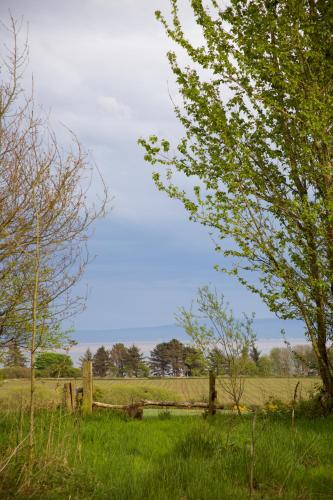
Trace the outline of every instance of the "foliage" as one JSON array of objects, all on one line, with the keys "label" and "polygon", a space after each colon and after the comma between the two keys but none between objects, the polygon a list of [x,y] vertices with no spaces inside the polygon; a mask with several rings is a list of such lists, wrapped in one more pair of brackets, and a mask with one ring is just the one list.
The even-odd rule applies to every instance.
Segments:
[{"label": "foliage", "polygon": [[258,375],[265,376],[270,376],[272,373],[272,362],[270,357],[268,356],[261,356],[258,362],[257,367],[258,371]]},{"label": "foliage", "polygon": [[[158,188],[167,192],[170,197],[181,200],[192,219],[210,227],[220,240],[215,247],[227,258],[228,265],[223,270],[237,276],[241,283],[260,296],[270,309],[281,318],[295,318],[303,321],[306,333],[312,343],[325,389],[329,406],[333,407],[333,367],[328,358],[328,351],[333,339],[333,179],[332,168],[333,146],[332,135],[333,113],[333,64],[332,49],[333,5],[331,1],[293,0],[274,1],[260,0],[233,0],[225,6],[214,0],[207,7],[203,0],[191,1],[191,8],[202,35],[200,42],[194,43],[184,30],[179,12],[180,0],[171,0],[172,13],[170,22],[159,12],[155,12],[169,37],[185,51],[190,61],[184,68],[174,52],[169,52],[168,57],[183,102],[174,109],[185,130],[185,135],[174,154],[168,141],[154,136],[140,142],[146,149],[146,160],[155,165],[154,179]],[[176,171],[194,179],[194,190],[178,187],[172,179]],[[165,176],[159,171],[158,164],[167,171]]]},{"label": "foliage", "polygon": [[75,376],[77,372],[76,371],[73,366],[73,362],[70,356],[66,354],[57,353],[53,352],[44,352],[37,355],[36,360],[35,366],[38,371],[39,369],[39,375],[45,377],[58,377]]},{"label": "foliage", "polygon": [[224,356],[222,350],[215,346],[209,351],[209,352],[207,356],[207,363],[210,370],[214,371],[214,372],[218,377],[218,375],[222,375],[225,373],[226,369],[226,361]]},{"label": "foliage", "polygon": [[109,368],[109,357],[107,351],[104,346],[100,346],[97,350],[94,356],[93,357],[93,374],[96,376],[104,377],[107,373]]},{"label": "foliage", "polygon": [[192,346],[186,346],[181,342],[176,339],[173,339],[168,342],[157,344],[150,354],[149,363],[151,371],[154,376],[179,376],[183,375],[188,376],[202,375],[206,370],[206,363],[203,354],[200,349]]}]

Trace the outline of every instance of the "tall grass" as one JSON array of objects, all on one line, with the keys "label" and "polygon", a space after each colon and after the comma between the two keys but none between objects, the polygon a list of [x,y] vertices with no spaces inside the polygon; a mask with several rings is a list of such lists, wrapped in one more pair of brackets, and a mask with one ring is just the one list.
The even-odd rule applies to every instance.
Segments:
[{"label": "tall grass", "polygon": [[[142,421],[130,420],[107,411],[96,412],[84,419],[58,410],[51,411],[41,410],[36,414],[36,459],[33,469],[33,479],[29,483],[25,480],[27,452],[25,443],[11,456],[28,431],[27,416],[21,412],[0,414],[0,470],[4,464],[4,469],[0,474],[0,498],[16,498],[64,499],[167,500],[207,500],[248,498],[250,494],[251,448],[252,416],[218,415],[212,419],[198,416],[165,418],[147,417]],[[256,459],[253,481],[253,498],[323,499],[332,497],[333,485],[333,450],[332,444],[333,418],[312,420],[300,419],[296,420],[296,431],[292,429],[290,418],[258,415],[256,426]]]}]

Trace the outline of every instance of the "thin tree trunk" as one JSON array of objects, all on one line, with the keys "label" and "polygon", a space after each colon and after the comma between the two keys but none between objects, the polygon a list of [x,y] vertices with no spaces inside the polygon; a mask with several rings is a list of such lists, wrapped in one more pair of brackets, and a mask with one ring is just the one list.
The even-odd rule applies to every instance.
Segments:
[{"label": "thin tree trunk", "polygon": [[35,443],[34,434],[35,426],[34,422],[35,418],[35,357],[36,346],[37,328],[38,304],[39,276],[40,268],[40,225],[38,209],[36,209],[36,204],[35,193],[34,198],[36,218],[36,228],[35,251],[34,279],[32,303],[32,331],[31,335],[30,358],[31,371],[30,380],[30,407],[29,438],[29,474],[31,472],[34,456],[34,447]]}]

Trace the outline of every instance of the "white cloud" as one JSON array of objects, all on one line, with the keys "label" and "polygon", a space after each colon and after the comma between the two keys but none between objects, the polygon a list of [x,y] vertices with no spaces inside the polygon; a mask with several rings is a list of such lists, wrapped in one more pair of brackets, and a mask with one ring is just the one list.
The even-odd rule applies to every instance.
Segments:
[{"label": "white cloud", "polygon": [[131,115],[131,108],[119,101],[113,96],[101,96],[97,98],[97,102],[104,111],[111,113],[111,115],[129,118]]}]

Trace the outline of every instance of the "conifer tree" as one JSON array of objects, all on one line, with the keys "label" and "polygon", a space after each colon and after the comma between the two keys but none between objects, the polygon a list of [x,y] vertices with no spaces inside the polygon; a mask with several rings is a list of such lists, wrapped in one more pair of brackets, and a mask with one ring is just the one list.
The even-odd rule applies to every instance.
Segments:
[{"label": "conifer tree", "polygon": [[4,365],[7,367],[26,367],[27,361],[21,349],[15,341],[12,341],[7,348],[5,357],[4,361]]},{"label": "conifer tree", "polygon": [[89,347],[88,347],[84,354],[84,355],[79,358],[80,365],[82,368],[83,362],[88,361],[93,361],[93,355]]},{"label": "conifer tree", "polygon": [[93,357],[93,374],[96,376],[101,377],[105,377],[108,373],[108,371],[110,367],[110,361],[108,353],[104,346],[100,346],[97,350],[94,356]]}]

